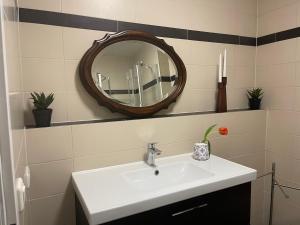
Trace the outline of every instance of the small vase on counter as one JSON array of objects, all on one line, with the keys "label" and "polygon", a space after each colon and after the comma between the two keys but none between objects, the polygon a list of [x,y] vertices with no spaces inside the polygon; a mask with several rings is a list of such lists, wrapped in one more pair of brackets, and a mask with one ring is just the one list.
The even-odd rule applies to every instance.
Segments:
[{"label": "small vase on counter", "polygon": [[202,143],[196,143],[194,144],[194,148],[193,157],[195,160],[204,161],[208,160],[210,157],[210,155],[209,144],[207,143],[200,142]]},{"label": "small vase on counter", "polygon": [[[208,137],[212,132],[213,130],[217,125],[215,124],[211,126],[205,131],[204,137],[202,141],[198,143],[195,143],[193,147],[193,156],[192,154],[193,159],[200,161],[205,161],[209,159],[210,158],[211,150],[211,145],[209,140]],[[214,132],[222,135],[228,135],[228,129],[225,127],[220,127],[218,130],[218,132]]]}]

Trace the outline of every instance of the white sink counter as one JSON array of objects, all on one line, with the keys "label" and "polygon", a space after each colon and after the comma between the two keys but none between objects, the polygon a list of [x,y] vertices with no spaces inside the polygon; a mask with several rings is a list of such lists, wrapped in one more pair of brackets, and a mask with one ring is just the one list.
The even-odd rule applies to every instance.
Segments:
[{"label": "white sink counter", "polygon": [[197,161],[191,158],[191,154],[184,154],[175,156],[157,159],[157,167],[159,174],[155,175],[155,169],[150,167],[143,162],[139,162],[72,173],[73,185],[77,196],[82,206],[90,225],[94,225],[103,223],[152,209],[169,204],[230,187],[255,180],[256,178],[256,170],[232,162],[213,155],[208,161]]}]

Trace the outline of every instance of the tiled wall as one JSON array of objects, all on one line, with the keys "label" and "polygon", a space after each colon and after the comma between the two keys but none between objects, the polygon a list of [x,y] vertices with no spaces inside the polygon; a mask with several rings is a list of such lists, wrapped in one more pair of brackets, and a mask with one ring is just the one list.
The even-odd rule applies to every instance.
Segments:
[{"label": "tiled wall", "polygon": [[[85,51],[91,46],[93,40],[102,38],[106,32],[39,24],[21,23],[21,37],[23,78],[24,84],[23,91],[27,97],[31,91],[39,91],[54,92],[56,97],[53,107],[53,122],[101,119],[124,117],[119,114],[110,112],[105,108],[99,107],[94,99],[90,97],[82,87],[78,78],[78,64]],[[156,1],[131,0],[126,2],[119,0],[106,1],[102,0],[92,0],[84,1],[74,0],[50,1],[20,0],[20,7],[61,12],[66,13],[149,24],[179,28],[190,29],[255,37],[256,31],[256,0],[204,1],[172,1],[168,0]],[[198,111],[210,111],[215,109],[215,97],[218,55],[226,47],[228,51],[228,74],[229,78],[228,91],[228,105],[229,109],[247,108],[247,101],[245,94],[245,89],[254,86],[255,64],[255,47],[204,42],[166,38],[167,43],[173,46],[182,58],[187,68],[188,76],[187,85],[178,102],[161,113],[174,113]],[[27,110],[25,118],[27,124],[33,124],[30,101],[25,97],[25,106]]]},{"label": "tiled wall", "polygon": [[[164,156],[190,152],[192,144],[200,139],[205,128],[213,123],[228,126],[231,134],[226,138],[214,137],[212,145],[216,154],[257,169],[260,175],[264,169],[265,155],[265,111],[253,111],[221,114],[198,115],[166,118],[66,126],[26,130],[26,141],[28,161],[32,175],[32,184],[30,192],[30,225],[74,225],[74,202],[70,180],[71,172],[81,170],[141,160],[145,150],[146,142],[158,141]],[[53,122],[88,120],[120,117],[123,115],[110,113],[107,109],[99,106],[84,90],[78,79],[78,64],[81,57],[94,40],[102,37],[107,32],[74,28],[20,22],[22,78],[15,81],[23,80],[18,91],[24,94],[25,124],[33,124],[29,93],[35,91],[54,92],[56,97],[53,106]],[[161,0],[148,1],[144,0],[32,0],[19,0],[20,7],[59,12],[95,17],[164,26],[254,37],[256,36],[257,0],[203,0],[199,1]],[[187,84],[180,99],[168,109],[159,113],[176,113],[214,110],[216,85],[217,65],[219,53],[226,47],[228,51],[228,105],[230,109],[247,108],[246,89],[255,85],[255,47],[165,38],[166,42],[173,46],[186,65],[188,74]],[[263,220],[263,181],[257,181],[253,186],[252,224],[261,225]]]},{"label": "tiled wall", "polygon": [[[277,164],[277,177],[283,184],[300,186],[300,133],[299,129],[300,121],[299,103],[300,99],[300,66],[299,62],[300,58],[300,38],[294,38],[265,45],[259,46],[257,56],[257,85],[263,88],[265,92],[265,96],[263,102],[263,107],[269,110],[267,118],[266,159],[266,170],[269,171],[274,160]],[[259,35],[266,35],[300,26],[300,1],[294,0],[259,0],[259,13],[258,17],[259,31]],[[296,191],[287,191],[291,199],[285,199],[280,191],[276,188],[274,207],[274,224],[282,225],[299,224],[300,218],[299,212],[300,208],[300,193]],[[266,196],[270,196],[267,188]]]},{"label": "tiled wall", "polygon": [[[212,114],[163,118],[88,124],[83,125],[63,126],[47,128],[26,129],[28,153],[28,159],[32,175],[32,186],[30,191],[31,225],[74,225],[74,200],[72,194],[70,180],[71,172],[142,160],[148,142],[159,142],[158,146],[163,152],[162,157],[183,153],[191,152],[193,144],[201,139],[205,128],[212,124],[217,123],[221,126],[228,126],[230,133],[228,137],[212,136],[212,148],[213,153],[223,157],[251,167],[257,169],[259,175],[264,171],[265,139],[265,111],[246,111],[221,114]],[[252,210],[252,224],[262,224],[263,212],[263,180],[253,183]]]},{"label": "tiled wall", "polygon": [[[18,11],[17,6],[15,1],[10,0],[6,0],[3,2],[4,10],[4,32],[5,50],[6,69],[8,80],[8,86],[10,105],[10,111],[12,131],[13,148],[15,177],[19,177],[23,178],[24,174],[25,167],[27,163],[26,154],[25,131],[24,120],[23,93],[22,82],[21,69],[20,56],[21,58],[20,49],[19,34]],[[19,214],[19,220],[20,224],[29,224],[28,207],[28,201],[26,201],[25,211]]]}]

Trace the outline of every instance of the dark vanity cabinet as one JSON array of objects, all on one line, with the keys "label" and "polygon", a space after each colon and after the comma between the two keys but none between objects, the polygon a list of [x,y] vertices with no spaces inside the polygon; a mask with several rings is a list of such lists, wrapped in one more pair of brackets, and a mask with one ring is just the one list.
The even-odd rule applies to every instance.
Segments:
[{"label": "dark vanity cabinet", "polygon": [[[219,225],[250,225],[250,211],[251,189],[251,182],[247,183],[225,189],[189,199],[161,207],[148,211],[109,222],[103,224],[107,225]],[[88,225],[88,224],[81,207],[80,202],[76,199],[76,219],[77,225]]]}]

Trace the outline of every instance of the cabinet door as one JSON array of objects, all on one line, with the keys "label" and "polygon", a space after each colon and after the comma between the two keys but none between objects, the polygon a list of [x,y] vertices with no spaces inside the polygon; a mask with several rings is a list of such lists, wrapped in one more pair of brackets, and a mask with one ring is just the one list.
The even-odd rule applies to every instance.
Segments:
[{"label": "cabinet door", "polygon": [[251,194],[251,183],[246,183],[248,184],[244,184],[229,188],[224,190],[209,194],[209,201],[213,209],[211,212],[211,216],[216,224],[244,225],[250,225],[250,216]]}]

